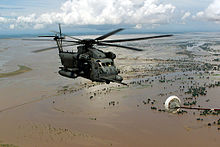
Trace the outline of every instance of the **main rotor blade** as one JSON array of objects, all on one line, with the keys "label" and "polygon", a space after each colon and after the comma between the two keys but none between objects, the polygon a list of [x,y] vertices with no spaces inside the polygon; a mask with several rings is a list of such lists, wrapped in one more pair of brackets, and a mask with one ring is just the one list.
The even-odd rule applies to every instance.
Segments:
[{"label": "main rotor blade", "polygon": [[58,37],[56,36],[51,36],[53,35],[49,36],[51,35],[47,36],[49,35],[45,36],[37,36],[40,37]]},{"label": "main rotor blade", "polygon": [[133,50],[138,51],[142,51],[144,50],[132,47],[125,46],[114,44],[109,44],[100,42],[96,45],[104,46],[108,46],[117,47]]},{"label": "main rotor blade", "polygon": [[56,49],[57,47],[58,46],[54,47],[53,47],[41,49],[33,51],[31,52],[36,53],[37,53],[49,50]]},{"label": "main rotor blade", "polygon": [[74,37],[64,34],[63,35],[65,36],[76,40],[81,41],[81,39]]},{"label": "main rotor blade", "polygon": [[121,28],[119,29],[118,29],[108,33],[97,38],[94,40],[102,40],[114,34],[123,30],[125,29]]},{"label": "main rotor blade", "polygon": [[81,41],[81,39],[74,37],[64,34],[63,35],[65,36],[76,40]]},{"label": "main rotor blade", "polygon": [[81,42],[77,41],[65,40],[62,41],[65,42],[71,42],[79,44],[81,44]]},{"label": "main rotor blade", "polygon": [[153,39],[157,38],[170,37],[174,35],[160,35],[158,36],[144,37],[137,38],[123,39],[109,40],[105,40],[101,42],[105,42],[112,43],[119,42],[134,41],[141,40]]},{"label": "main rotor blade", "polygon": [[[57,46],[55,47],[51,47],[37,50],[33,51],[33,53],[37,53],[50,50],[59,48]],[[64,45],[61,47],[65,47],[77,45],[79,44],[72,44],[70,45]]]},{"label": "main rotor blade", "polygon": [[[55,41],[52,39],[23,39],[21,40],[32,41]],[[79,44],[79,42],[78,41],[64,40],[62,41],[65,42],[71,42]]]},{"label": "main rotor blade", "polygon": [[[67,35],[63,33],[61,34],[63,35],[70,38],[80,41],[81,41],[81,39]],[[51,31],[51,32],[58,33],[60,32],[55,31]]]},{"label": "main rotor blade", "polygon": [[23,39],[21,40],[30,41],[53,41],[55,40],[47,39]]}]

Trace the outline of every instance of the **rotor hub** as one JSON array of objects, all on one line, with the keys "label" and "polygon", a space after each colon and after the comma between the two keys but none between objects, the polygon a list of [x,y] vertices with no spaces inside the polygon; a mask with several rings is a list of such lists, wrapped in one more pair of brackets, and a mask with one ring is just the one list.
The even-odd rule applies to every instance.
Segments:
[{"label": "rotor hub", "polygon": [[97,43],[96,40],[92,39],[84,39],[80,41],[80,43],[85,45],[86,46],[94,46],[92,45]]}]

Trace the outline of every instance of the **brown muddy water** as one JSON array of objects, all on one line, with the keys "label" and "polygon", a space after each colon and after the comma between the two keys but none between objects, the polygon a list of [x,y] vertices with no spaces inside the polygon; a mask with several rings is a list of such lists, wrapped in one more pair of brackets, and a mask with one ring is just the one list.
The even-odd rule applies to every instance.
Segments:
[{"label": "brown muddy water", "polygon": [[[179,37],[152,42],[150,47],[146,46],[147,51],[141,54],[123,50],[117,52],[116,48],[106,49],[116,52],[118,56],[116,63],[121,70],[126,83],[128,83],[129,87],[124,86],[113,83],[109,84],[94,83],[83,78],[69,79],[60,76],[57,72],[60,65],[56,50],[32,55],[31,51],[39,47],[39,44],[20,42],[20,49],[26,54],[14,57],[1,65],[1,72],[11,72],[16,71],[19,64],[33,69],[25,73],[8,77],[0,78],[0,146],[6,144],[11,144],[21,147],[49,147],[82,146],[153,146],[158,147],[165,146],[199,146],[203,147],[207,146],[216,147],[220,145],[220,127],[217,123],[219,116],[211,114],[201,115],[201,111],[189,111],[178,114],[172,114],[164,111],[164,101],[171,95],[177,95],[181,100],[183,105],[196,101],[196,103],[190,106],[216,108],[220,107],[219,90],[219,86],[215,83],[220,81],[220,75],[217,71],[213,71],[210,66],[217,63],[211,60],[218,57],[211,55],[198,55],[194,52],[189,54],[183,51],[187,50],[187,35]],[[192,96],[192,93],[186,93],[191,88],[198,88],[205,87],[205,95]],[[7,50],[3,50],[0,54],[7,54],[15,52],[12,47]],[[182,40],[186,41],[186,49],[181,45],[178,46]],[[163,48],[169,47],[169,53],[165,52]],[[156,52],[147,50],[152,47]],[[182,54],[176,54],[181,49]],[[158,46],[157,42],[164,42]],[[47,44],[42,44],[42,46],[47,46]],[[209,62],[209,66],[204,64]],[[143,48],[144,43],[140,44]],[[20,40],[14,40],[16,43]],[[218,50],[212,46],[214,50]]]}]

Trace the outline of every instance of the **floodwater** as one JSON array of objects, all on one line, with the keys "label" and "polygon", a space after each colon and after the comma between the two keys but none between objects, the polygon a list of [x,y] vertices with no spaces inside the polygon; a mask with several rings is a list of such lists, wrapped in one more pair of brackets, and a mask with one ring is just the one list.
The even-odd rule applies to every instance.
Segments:
[{"label": "floodwater", "polygon": [[[220,106],[219,91],[219,86],[209,87],[207,86],[220,80],[220,76],[217,71],[207,70],[198,70],[205,68],[204,63],[219,63],[211,61],[218,57],[211,54],[213,52],[217,53],[219,40],[214,39],[210,42],[210,34],[181,34],[171,38],[161,39],[150,41],[136,42],[130,45],[138,45],[147,51],[141,52],[128,51],[124,49],[112,48],[103,48],[103,50],[116,52],[117,57],[116,64],[122,72],[122,76],[126,79],[124,82],[129,84],[129,87],[113,83],[109,84],[95,83],[82,78],[72,79],[61,77],[58,73],[60,62],[56,50],[47,51],[36,54],[30,52],[33,50],[55,45],[53,42],[48,44],[44,42],[40,43],[32,42],[16,39],[5,40],[1,39],[0,44],[6,44],[8,49],[1,49],[0,56],[1,61],[0,72],[8,72],[16,70],[18,65],[23,65],[31,68],[31,71],[15,76],[0,79],[0,144],[13,144],[20,147],[49,147],[72,146],[159,146],[198,146],[202,147],[209,146],[215,147],[220,145],[219,139],[220,134],[217,123],[219,116],[215,115],[200,116],[200,111],[188,111],[182,114],[172,114],[165,112],[163,104],[170,95],[176,95],[181,99],[182,103],[187,102],[197,101],[195,106],[208,107],[212,108]],[[200,95],[190,100],[185,99],[193,96],[185,93],[191,86],[196,87],[206,87],[207,93],[205,96]],[[178,52],[183,52],[190,48],[191,54],[175,54]],[[207,54],[197,54],[200,49]],[[134,35],[127,36],[117,36],[114,38],[121,37],[134,37]],[[204,42],[202,48],[198,41]],[[205,48],[208,41],[208,50],[203,49]],[[199,35],[196,40],[192,38]],[[6,60],[4,56],[10,56]],[[158,110],[152,110],[153,106]],[[194,53],[193,45],[196,48]],[[211,126],[207,125],[211,122]]]}]

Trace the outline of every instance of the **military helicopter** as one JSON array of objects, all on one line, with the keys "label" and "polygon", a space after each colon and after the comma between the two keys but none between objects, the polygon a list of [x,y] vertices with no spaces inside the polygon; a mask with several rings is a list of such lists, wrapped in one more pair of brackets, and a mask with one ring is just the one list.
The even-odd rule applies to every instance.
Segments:
[{"label": "military helicopter", "polygon": [[[62,33],[61,29],[61,25],[59,23],[59,32],[54,31],[55,35],[53,36],[38,36],[41,37],[52,37],[55,42],[56,40],[57,47],[53,47],[34,51],[35,53],[51,49],[58,48],[59,54],[61,61],[62,67],[60,67],[59,74],[62,76],[74,79],[78,77],[83,77],[92,81],[100,82],[104,82],[108,84],[111,82],[114,82],[126,85],[128,84],[122,82],[123,78],[119,75],[120,70],[116,68],[114,61],[116,55],[112,52],[105,52],[101,50],[94,47],[94,45],[99,46],[104,46],[117,47],[137,51],[144,51],[141,49],[136,48],[112,43],[116,43],[130,41],[134,41],[158,38],[169,37],[173,35],[164,35],[147,37],[135,38],[125,39],[107,40],[103,40],[108,37],[121,31],[125,29],[121,28],[103,35],[94,39],[81,39],[71,36]],[[77,46],[77,52],[64,51],[62,47],[73,46]],[[63,42],[71,43],[73,44],[63,45]],[[42,39],[40,40],[46,41],[50,41],[52,40]],[[67,36],[69,39],[68,41],[66,38]]]}]

